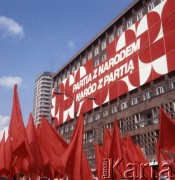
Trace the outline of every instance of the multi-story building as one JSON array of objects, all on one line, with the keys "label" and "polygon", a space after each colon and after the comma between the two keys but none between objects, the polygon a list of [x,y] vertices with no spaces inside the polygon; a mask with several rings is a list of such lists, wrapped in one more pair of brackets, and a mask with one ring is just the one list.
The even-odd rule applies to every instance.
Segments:
[{"label": "multi-story building", "polygon": [[52,90],[53,84],[52,73],[48,72],[43,72],[43,73],[39,75],[35,81],[35,87],[34,98],[33,113],[34,121],[36,125],[40,123],[41,119],[41,116],[44,115],[48,120],[49,122],[51,119],[51,113],[50,115],[51,107],[51,102]]},{"label": "multi-story building", "polygon": [[[75,122],[74,116],[83,111],[84,117],[84,148],[91,166],[93,169],[95,164],[94,147],[94,143],[103,144],[104,128],[107,127],[111,129],[116,118],[122,135],[129,133],[136,144],[140,144],[149,161],[155,156],[155,147],[154,143],[159,134],[159,109],[162,108],[173,118],[175,118],[175,17],[175,0],[136,0],[119,15],[76,54],[59,70],[53,75],[54,83],[54,89],[61,92],[63,94],[52,94],[52,116],[54,121],[58,128],[58,132],[69,142]],[[96,98],[90,100],[90,96]]]}]

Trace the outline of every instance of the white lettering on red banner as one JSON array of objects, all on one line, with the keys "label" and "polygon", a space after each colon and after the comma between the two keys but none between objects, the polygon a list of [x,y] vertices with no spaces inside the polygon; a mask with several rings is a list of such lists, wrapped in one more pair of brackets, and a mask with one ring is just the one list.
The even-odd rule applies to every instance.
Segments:
[{"label": "white lettering on red banner", "polygon": [[[53,94],[52,105],[53,107],[51,111],[52,116],[55,120],[56,126],[74,118],[74,111],[76,111],[78,116],[80,112],[86,112],[120,96],[138,87],[174,70],[175,70],[175,60],[174,62],[175,54],[175,0],[165,0],[148,13],[124,32],[112,42],[107,45],[107,60],[103,62],[96,67],[93,64],[93,59],[89,60],[82,66],[62,82],[59,86],[61,92],[71,95],[72,97],[64,95],[57,95]],[[84,97],[88,97],[92,96],[96,98],[95,100],[90,100]]]}]

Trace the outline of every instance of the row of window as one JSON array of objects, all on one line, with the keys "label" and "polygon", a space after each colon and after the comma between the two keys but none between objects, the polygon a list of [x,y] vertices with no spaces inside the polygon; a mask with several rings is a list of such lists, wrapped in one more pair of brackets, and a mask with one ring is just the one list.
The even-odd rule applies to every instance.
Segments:
[{"label": "row of window", "polygon": [[[153,93],[150,89],[150,91],[148,91],[142,94],[142,100],[141,97],[135,97],[131,99],[131,106],[138,104],[139,102],[148,100],[152,98],[153,97]],[[120,105],[120,107],[116,105],[117,106],[112,106],[111,109],[111,113],[113,114],[119,111],[119,110],[123,110],[129,107],[129,102],[128,100],[123,102]],[[99,120],[101,117],[102,116],[103,118],[109,115],[109,113],[108,109],[106,109],[102,111],[102,115],[101,113],[96,113],[94,118],[95,120]],[[164,85],[159,87],[158,87],[155,89],[156,95],[157,96],[162,94],[166,92],[167,90],[166,91],[166,86]],[[91,123],[93,121],[93,117],[92,116],[88,116],[86,122],[87,123]],[[171,82],[171,88],[174,89],[175,89],[175,81]]]}]

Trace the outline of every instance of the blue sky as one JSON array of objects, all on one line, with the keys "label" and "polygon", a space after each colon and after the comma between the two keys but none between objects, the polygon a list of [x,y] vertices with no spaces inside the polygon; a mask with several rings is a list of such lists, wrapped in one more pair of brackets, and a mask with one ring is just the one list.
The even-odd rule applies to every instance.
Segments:
[{"label": "blue sky", "polygon": [[0,0],[0,127],[1,135],[3,130],[7,130],[11,113],[13,90],[13,86],[16,82],[18,85],[18,90],[23,118],[26,125],[28,119],[29,113],[33,111],[34,83],[37,76],[44,71],[50,71],[55,72],[60,68],[78,51],[96,35],[100,31],[108,24],[133,1],[131,0],[62,0]]}]

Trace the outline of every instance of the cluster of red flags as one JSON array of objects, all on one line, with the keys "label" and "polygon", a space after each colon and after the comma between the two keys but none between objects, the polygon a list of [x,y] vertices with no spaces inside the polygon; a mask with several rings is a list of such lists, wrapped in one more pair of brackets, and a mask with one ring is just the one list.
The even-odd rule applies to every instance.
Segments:
[{"label": "cluster of red flags", "polygon": [[29,176],[33,180],[37,179],[39,176],[42,178],[46,177],[51,179],[58,178],[69,178],[69,180],[87,180],[92,179],[92,174],[87,160],[85,154],[83,150],[83,136],[84,128],[83,117],[81,114],[77,120],[71,140],[69,144],[66,143],[51,125],[50,125],[43,115],[40,125],[36,128],[34,124],[33,118],[31,113],[27,124],[26,129],[23,122],[17,90],[17,85],[15,85],[14,88],[13,104],[9,128],[9,134],[7,139],[5,142],[5,134],[3,137],[0,144],[0,176],[6,176],[10,179],[13,179],[13,175],[21,173]]},{"label": "cluster of red flags", "polygon": [[156,159],[158,163],[156,163],[154,167],[158,169],[153,169],[153,166],[148,162],[143,153],[140,147],[136,145],[128,134],[123,137],[121,137],[119,129],[115,120],[114,124],[113,131],[112,133],[107,127],[104,133],[104,142],[102,146],[96,145],[95,144],[96,166],[97,175],[99,180],[106,179],[138,179],[138,178],[143,179],[153,179],[163,174],[170,178],[175,175],[175,145],[174,141],[175,137],[175,121],[171,118],[161,109],[160,112],[160,119],[159,138],[158,142],[155,142],[157,155]]},{"label": "cluster of red flags", "polygon": [[[17,84],[14,88],[13,104],[9,128],[9,134],[7,140],[5,140],[5,134],[4,134],[0,143],[0,176],[6,176],[11,180],[15,174],[21,173],[28,176],[33,180],[37,179],[39,177],[47,177],[51,179],[58,178],[67,178],[70,180],[89,180],[93,179],[91,170],[88,163],[86,156],[83,150],[83,140],[84,126],[83,115],[80,115],[76,123],[70,143],[68,145],[51,125],[50,125],[43,115],[40,125],[36,128],[33,119],[32,114],[30,114],[27,126],[25,127],[23,122],[17,90]],[[111,179],[120,179],[126,177],[130,178],[134,176],[138,178],[137,172],[141,173],[138,177],[148,179],[152,179],[152,172],[148,162],[142,152],[140,147],[135,144],[129,135],[121,137],[119,129],[115,120],[112,133],[107,127],[104,133],[104,141],[103,146],[95,145],[96,167],[96,176],[101,180],[106,178]],[[163,110],[160,110],[160,117],[159,140],[156,146],[157,158],[159,166],[166,162],[171,168],[174,175],[175,173],[175,145],[174,141],[175,137],[175,121],[168,116]],[[144,174],[140,171],[144,169]]]}]

